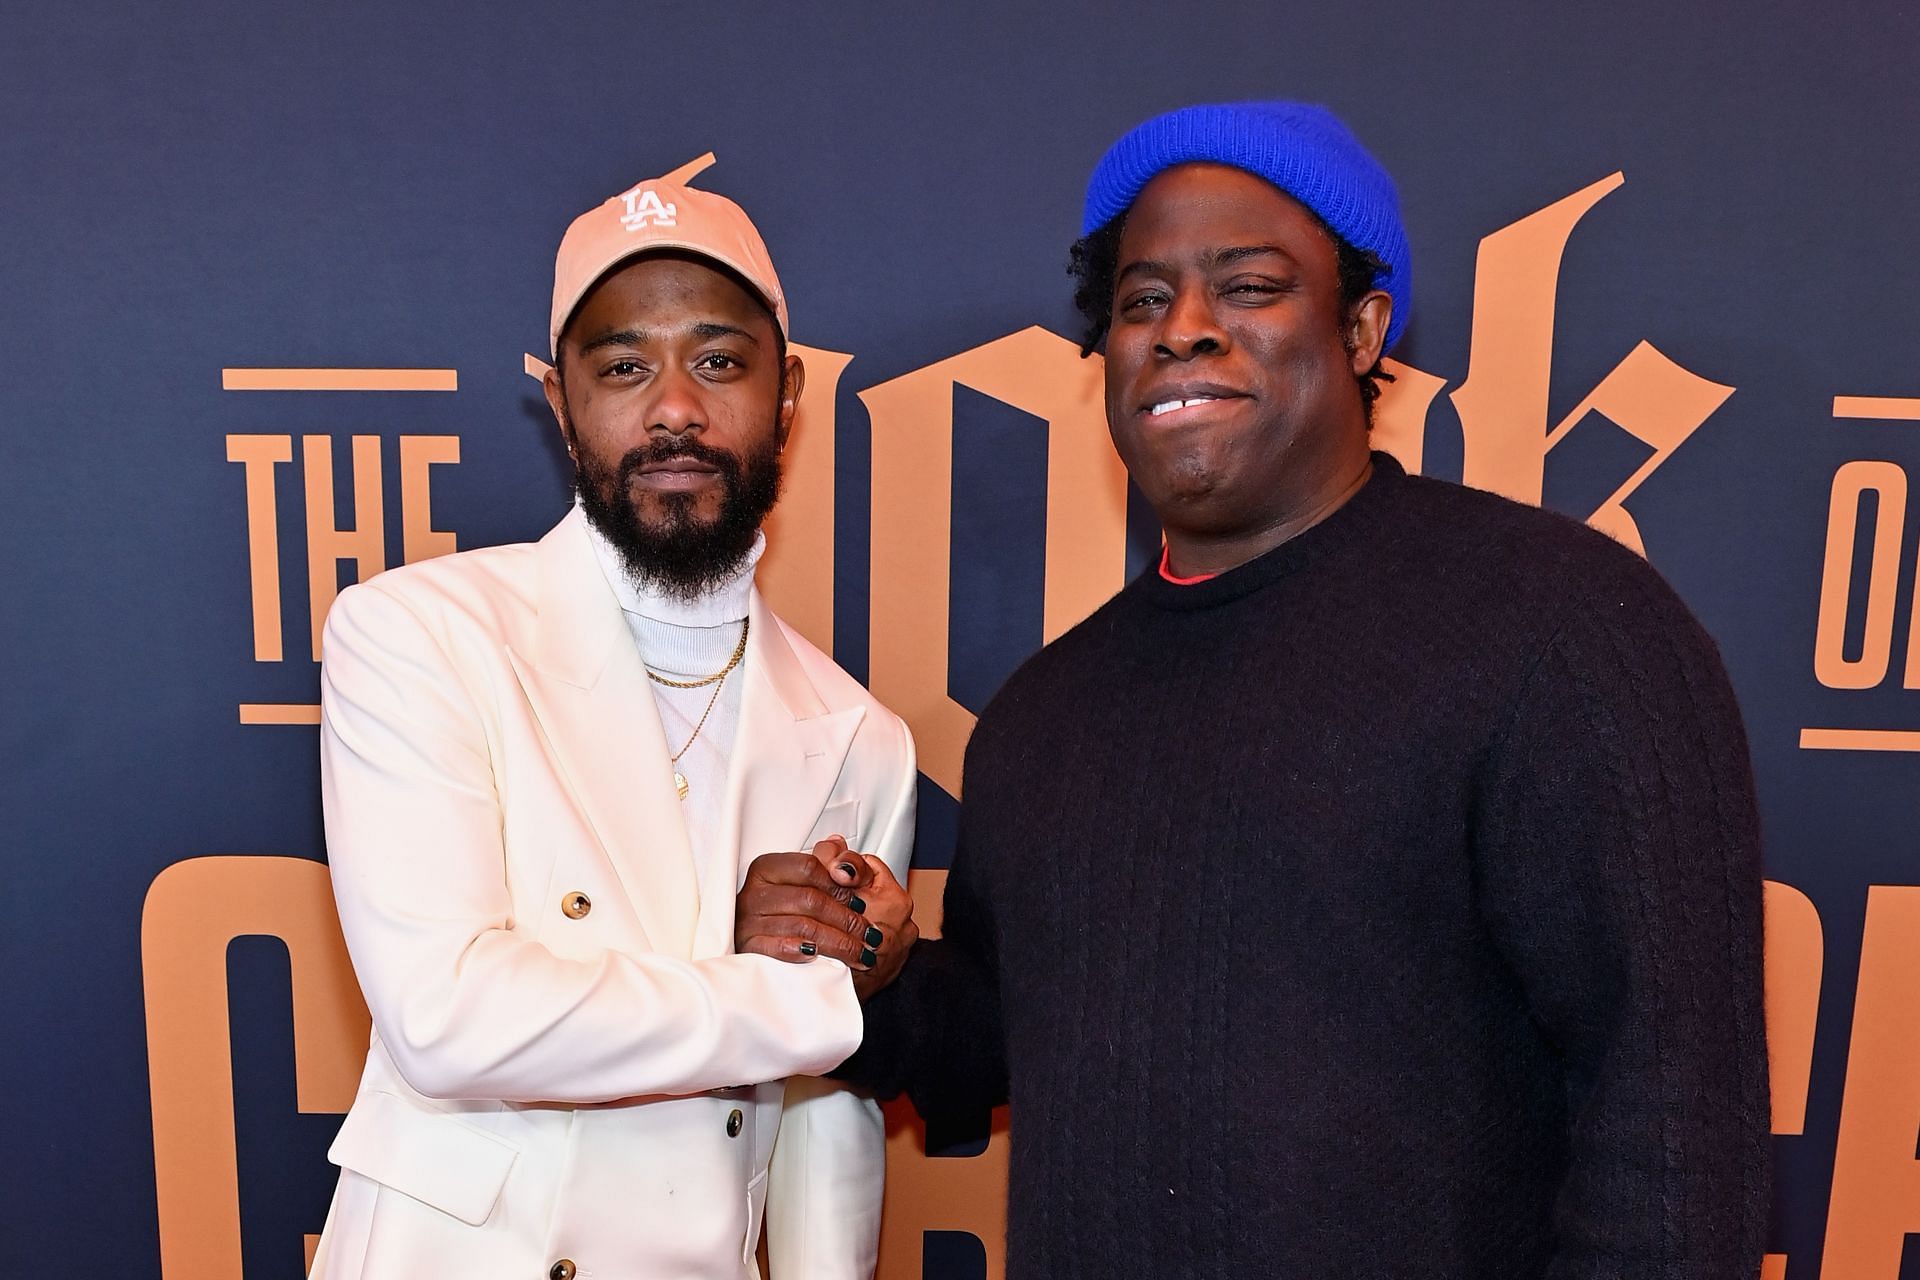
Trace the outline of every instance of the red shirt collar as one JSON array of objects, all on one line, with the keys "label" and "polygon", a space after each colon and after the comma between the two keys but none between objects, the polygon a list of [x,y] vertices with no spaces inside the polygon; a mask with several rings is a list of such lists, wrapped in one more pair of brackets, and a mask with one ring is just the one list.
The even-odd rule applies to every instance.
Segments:
[{"label": "red shirt collar", "polygon": [[1181,577],[1172,573],[1169,567],[1169,550],[1164,545],[1158,573],[1164,580],[1177,585],[1185,586],[1198,584],[1216,578],[1217,574],[1209,573],[1188,577]]}]

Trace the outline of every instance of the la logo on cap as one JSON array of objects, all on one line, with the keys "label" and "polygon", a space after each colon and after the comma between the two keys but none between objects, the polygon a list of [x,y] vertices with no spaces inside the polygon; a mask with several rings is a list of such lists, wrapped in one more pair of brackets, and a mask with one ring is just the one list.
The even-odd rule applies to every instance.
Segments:
[{"label": "la logo on cap", "polygon": [[622,224],[630,231],[636,231],[649,225],[676,226],[677,207],[674,203],[662,202],[656,192],[651,189],[636,188],[623,193],[620,197],[627,211],[621,218]]}]

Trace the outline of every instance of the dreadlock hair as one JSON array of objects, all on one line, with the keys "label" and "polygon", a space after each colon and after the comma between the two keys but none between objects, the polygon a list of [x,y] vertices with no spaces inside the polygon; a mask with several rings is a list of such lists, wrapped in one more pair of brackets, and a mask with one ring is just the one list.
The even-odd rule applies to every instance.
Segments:
[{"label": "dreadlock hair", "polygon": [[[1110,331],[1118,251],[1125,220],[1125,213],[1072,243],[1068,271],[1075,281],[1074,304],[1087,325],[1080,345],[1083,359],[1099,347]],[[1315,220],[1334,243],[1341,308],[1343,319],[1390,269],[1377,254],[1357,247],[1336,232],[1315,214]],[[1372,367],[1356,377],[1369,425],[1372,421],[1373,405],[1383,391],[1382,383],[1395,381],[1377,358]],[[1343,324],[1341,337],[1350,355],[1353,350],[1349,329]]]}]

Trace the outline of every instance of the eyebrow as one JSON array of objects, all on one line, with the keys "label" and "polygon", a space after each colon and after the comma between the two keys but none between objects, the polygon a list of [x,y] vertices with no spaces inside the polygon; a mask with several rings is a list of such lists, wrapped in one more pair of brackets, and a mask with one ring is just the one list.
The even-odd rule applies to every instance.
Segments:
[{"label": "eyebrow", "polygon": [[[1207,268],[1219,268],[1264,255],[1276,255],[1290,262],[1294,261],[1293,256],[1277,244],[1258,244],[1213,248],[1200,253],[1199,258]],[[1164,275],[1171,274],[1173,269],[1169,263],[1155,260],[1139,260],[1127,264],[1115,275],[1116,283],[1136,274]]]},{"label": "eyebrow", "polygon": [[1272,244],[1257,244],[1217,249],[1209,255],[1210,264],[1216,266],[1228,265],[1259,256],[1276,255],[1286,259],[1290,262],[1294,261],[1293,256],[1280,246]]},{"label": "eyebrow", "polygon": [[758,337],[748,330],[731,324],[710,321],[696,323],[692,328],[693,335],[703,340],[709,340],[725,337],[736,337],[752,343],[756,346],[760,345]]},{"label": "eyebrow", "polygon": [[[580,344],[578,353],[583,357],[603,348],[618,346],[642,346],[652,340],[652,336],[647,330],[621,329],[604,333]],[[690,331],[695,338],[704,341],[725,337],[739,338],[759,347],[760,339],[750,331],[735,325],[713,321],[702,321],[691,326]]]}]

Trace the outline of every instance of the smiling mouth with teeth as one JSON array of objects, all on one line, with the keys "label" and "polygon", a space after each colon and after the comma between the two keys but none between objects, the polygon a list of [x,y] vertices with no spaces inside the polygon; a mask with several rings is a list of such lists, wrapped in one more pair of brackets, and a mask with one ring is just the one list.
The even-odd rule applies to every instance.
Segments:
[{"label": "smiling mouth with teeth", "polygon": [[1149,411],[1151,415],[1157,417],[1178,409],[1214,402],[1222,398],[1215,396],[1204,396],[1183,400],[1171,400],[1152,405]]}]

